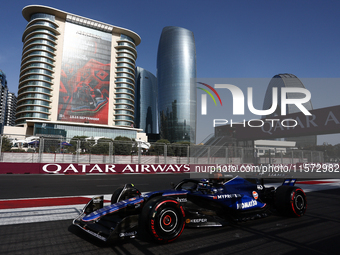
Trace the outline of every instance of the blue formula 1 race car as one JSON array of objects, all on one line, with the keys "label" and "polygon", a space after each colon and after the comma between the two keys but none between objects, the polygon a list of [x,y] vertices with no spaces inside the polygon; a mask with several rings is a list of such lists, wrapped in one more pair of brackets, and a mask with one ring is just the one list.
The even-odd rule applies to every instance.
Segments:
[{"label": "blue formula 1 race car", "polygon": [[198,180],[194,179],[184,179],[171,189],[151,192],[143,194],[131,184],[127,184],[113,193],[110,206],[103,206],[103,196],[93,198],[84,208],[81,214],[72,223],[93,236],[104,241],[115,241],[122,239],[140,237],[160,243],[168,243],[178,239],[185,227],[217,227],[226,225],[231,222],[238,222],[265,217],[273,213],[279,213],[286,216],[299,217],[305,215],[307,204],[306,195],[302,189],[294,186],[295,179],[286,179],[281,186],[276,188],[272,187],[266,188],[261,180],[251,181],[238,177],[231,178]]}]

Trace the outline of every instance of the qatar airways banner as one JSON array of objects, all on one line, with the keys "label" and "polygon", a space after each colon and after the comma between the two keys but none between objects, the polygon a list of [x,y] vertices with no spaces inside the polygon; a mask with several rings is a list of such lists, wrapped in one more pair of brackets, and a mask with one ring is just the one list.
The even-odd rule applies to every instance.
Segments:
[{"label": "qatar airways banner", "polygon": [[40,173],[59,173],[76,174],[107,173],[105,174],[114,173],[158,173],[162,172],[169,173],[173,172],[176,173],[190,171],[189,165],[181,164],[171,165],[137,164],[58,164],[52,163],[54,164],[47,164],[41,165]]},{"label": "qatar airways banner", "polygon": [[190,164],[101,164],[69,163],[0,163],[0,174],[113,174],[136,173],[146,174],[151,173],[179,173],[190,172]]},{"label": "qatar airways banner", "polygon": [[100,164],[68,163],[0,163],[0,174],[68,174],[72,175],[93,174],[147,174],[170,173],[190,173],[190,178],[218,178],[222,179],[229,178],[233,176],[239,176],[245,178],[333,178],[340,179],[340,163],[307,163],[285,164],[261,164],[257,165],[251,164],[165,164]]}]

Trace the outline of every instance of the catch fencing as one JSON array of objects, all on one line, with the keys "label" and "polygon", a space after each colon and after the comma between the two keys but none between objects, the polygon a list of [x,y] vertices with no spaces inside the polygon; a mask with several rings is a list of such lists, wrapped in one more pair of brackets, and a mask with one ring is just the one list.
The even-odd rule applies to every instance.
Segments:
[{"label": "catch fencing", "polygon": [[112,164],[288,164],[318,162],[324,162],[324,156],[322,151],[311,151],[291,149],[287,148],[283,149],[274,147],[266,150],[260,150],[255,148],[251,148],[228,146],[215,146],[161,143],[143,143],[139,141],[121,141],[106,139],[101,139],[97,140],[89,138],[76,139],[72,138],[28,137],[12,136],[0,135],[0,162],[54,163],[69,163]]}]

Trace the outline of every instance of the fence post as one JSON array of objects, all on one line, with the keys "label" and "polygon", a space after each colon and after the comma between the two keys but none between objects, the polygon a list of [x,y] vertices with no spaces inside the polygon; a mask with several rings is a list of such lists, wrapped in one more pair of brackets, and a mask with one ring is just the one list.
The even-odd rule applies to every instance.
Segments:
[{"label": "fence post", "polygon": [[325,152],[321,152],[322,158],[324,163],[325,161],[326,163],[326,156]]},{"label": "fence post", "polygon": [[190,146],[187,146],[187,164],[191,163],[190,162]]},{"label": "fence post", "polygon": [[88,152],[89,165],[90,163],[91,165],[91,161],[92,159],[91,160],[92,153],[91,152],[92,146],[89,141],[90,140],[86,140],[87,146],[88,147],[90,148]]},{"label": "fence post", "polygon": [[112,163],[113,163],[113,143],[111,140],[109,143],[109,162]]},{"label": "fence post", "polygon": [[167,164],[167,144],[164,144],[164,164]]},{"label": "fence post", "polygon": [[2,145],[3,139],[3,135],[0,135],[0,159],[2,162],[1,158],[2,152]]},{"label": "fence post", "polygon": [[80,139],[77,140],[76,156],[76,162],[79,163],[79,156],[81,148],[80,147]]},{"label": "fence post", "polygon": [[116,163],[115,151],[116,147],[115,143],[117,142],[113,141],[113,163]]},{"label": "fence post", "polygon": [[[62,140],[61,140],[62,154],[62,161],[64,164],[64,153],[65,155],[64,151],[65,149],[63,145],[62,144]],[[66,143],[66,140],[65,141]]]},{"label": "fence post", "polygon": [[[311,151],[311,155],[310,162],[314,162],[313,159],[313,151]],[[307,161],[307,163],[308,163],[308,162]]]},{"label": "fence post", "polygon": [[241,148],[241,162],[239,163],[243,164],[244,162],[244,148]]},{"label": "fence post", "polygon": [[139,147],[137,142],[138,156],[138,164],[142,163],[141,162],[141,147],[140,145]]},{"label": "fence post", "polygon": [[292,165],[294,160],[292,159],[294,159],[293,156],[293,150],[291,150],[292,157],[291,158],[291,163]]},{"label": "fence post", "polygon": [[44,138],[42,137],[40,137],[39,146],[39,156],[38,156],[39,158],[38,162],[41,163],[42,161],[44,149]]},{"label": "fence post", "polygon": [[211,147],[209,145],[208,149],[208,153],[207,158],[208,156],[208,162],[206,163],[210,164],[210,151]]}]

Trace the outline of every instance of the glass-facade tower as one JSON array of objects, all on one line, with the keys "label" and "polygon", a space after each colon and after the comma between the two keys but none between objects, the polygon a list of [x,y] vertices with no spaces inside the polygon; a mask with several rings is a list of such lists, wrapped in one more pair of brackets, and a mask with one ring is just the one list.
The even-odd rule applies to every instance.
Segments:
[{"label": "glass-facade tower", "polygon": [[196,52],[194,36],[193,32],[181,27],[168,26],[163,29],[159,43],[157,58],[157,68],[159,111],[160,133],[161,138],[167,139],[171,142],[175,142],[186,141],[195,143],[196,137],[196,87],[194,82],[190,80],[196,78]]},{"label": "glass-facade tower", "polygon": [[[281,88],[286,87],[305,88],[302,82],[296,76],[292,74],[285,73],[283,74],[279,74],[274,76],[271,80],[267,88],[263,105],[263,109],[269,109],[272,104],[272,88],[277,86],[278,90],[278,99],[276,111],[272,114],[268,116],[263,116],[263,118],[272,118],[276,116],[281,115]],[[317,136],[313,135],[314,136],[305,136],[297,137],[285,138],[286,141],[295,141],[297,147],[313,146],[317,144]],[[286,113],[289,114],[300,112],[300,110],[293,104],[287,105]],[[292,99],[296,99],[305,96],[300,93],[287,93],[287,98]],[[308,110],[313,110],[312,102],[310,101],[304,103],[303,106]]]},{"label": "glass-facade tower", "polygon": [[159,133],[158,117],[158,113],[157,78],[150,72],[140,67],[136,67],[135,96],[135,128],[139,128],[143,130],[147,135]]}]

